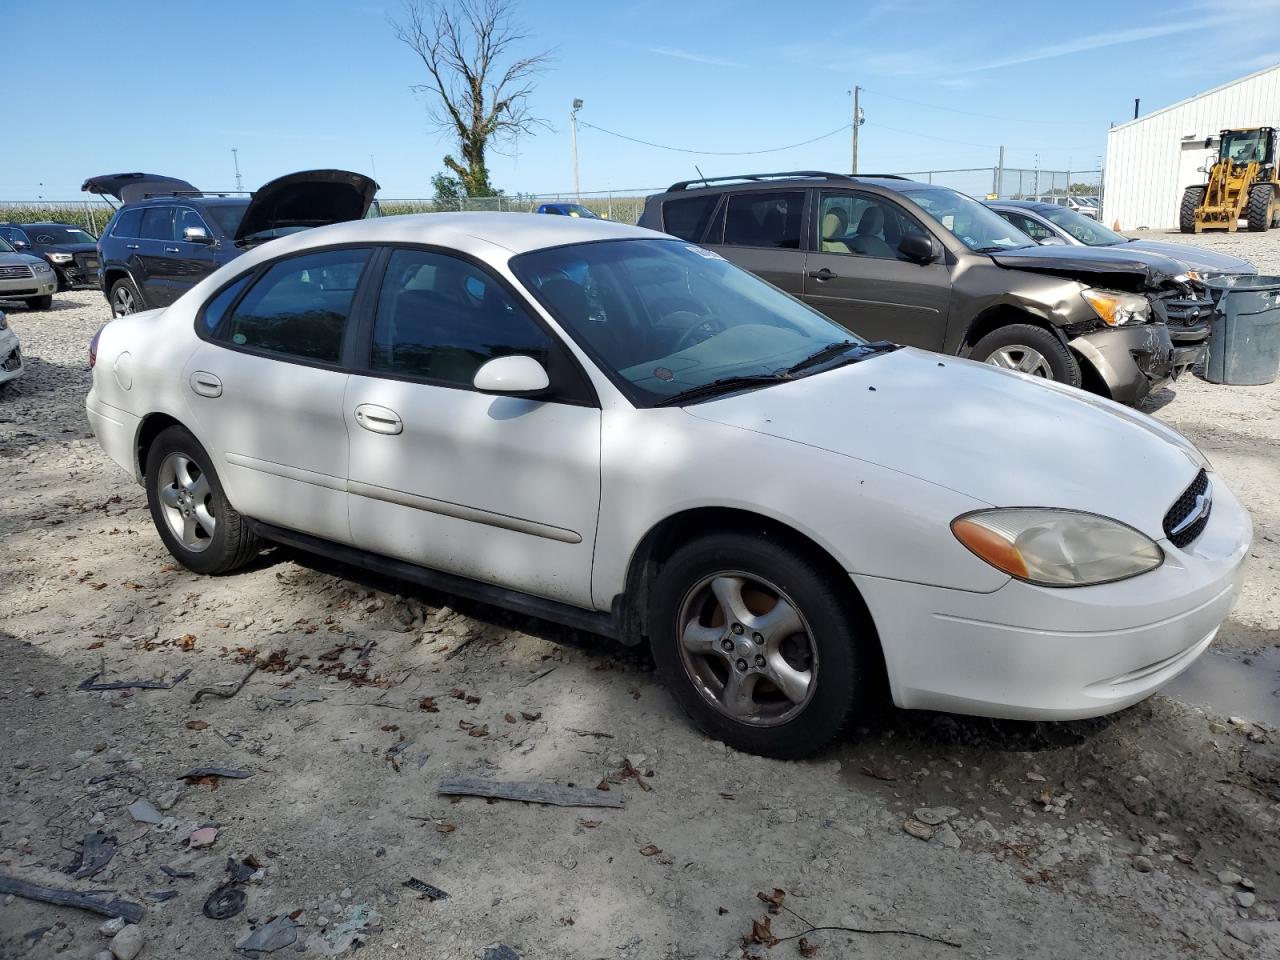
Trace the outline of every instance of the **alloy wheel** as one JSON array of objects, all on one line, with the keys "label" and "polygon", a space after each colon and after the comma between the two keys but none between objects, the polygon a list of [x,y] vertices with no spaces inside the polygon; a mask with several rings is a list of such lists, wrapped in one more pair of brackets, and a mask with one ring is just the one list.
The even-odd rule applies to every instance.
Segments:
[{"label": "alloy wheel", "polygon": [[735,721],[758,726],[774,726],[790,720],[807,706],[816,688],[818,657],[812,633],[797,605],[778,587],[762,579],[739,572],[725,571],[703,578],[684,596],[676,626],[682,664],[695,689],[714,707]]},{"label": "alloy wheel", "polygon": [[192,458],[180,453],[170,453],[161,463],[157,478],[157,495],[165,518],[170,530],[186,549],[195,552],[203,552],[210,544],[216,528],[216,518],[212,509],[213,493],[207,477]]},{"label": "alloy wheel", "polygon": [[132,291],[127,287],[122,285],[116,288],[113,297],[113,311],[116,316],[124,316],[136,312],[136,302]]},{"label": "alloy wheel", "polygon": [[1019,343],[998,348],[987,358],[986,363],[1003,368],[1013,370],[1053,380],[1053,373],[1048,359],[1034,348]]}]

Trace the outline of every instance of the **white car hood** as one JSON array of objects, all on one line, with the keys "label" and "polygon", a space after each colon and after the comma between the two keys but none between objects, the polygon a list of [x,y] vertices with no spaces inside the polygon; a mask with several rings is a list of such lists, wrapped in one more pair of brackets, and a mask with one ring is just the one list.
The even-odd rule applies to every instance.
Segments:
[{"label": "white car hood", "polygon": [[1161,540],[1163,516],[1205,463],[1195,447],[1173,430],[1143,414],[1081,391],[969,361],[906,348],[799,380],[686,407],[686,412],[699,418],[812,446],[912,475],[996,506],[1045,506],[1086,511],[1113,517]]}]

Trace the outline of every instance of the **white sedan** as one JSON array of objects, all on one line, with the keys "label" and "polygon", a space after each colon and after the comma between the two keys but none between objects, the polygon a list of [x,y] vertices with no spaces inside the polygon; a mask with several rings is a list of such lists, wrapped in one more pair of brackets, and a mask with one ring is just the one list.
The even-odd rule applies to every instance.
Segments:
[{"label": "white sedan", "polygon": [[744,750],[797,757],[824,746],[886,685],[896,705],[1014,718],[1078,718],[1114,711],[1146,697],[1203,653],[1232,607],[1253,533],[1247,513],[1191,442],[1147,416],[1075,390],[989,366],[858,338],[785,294],[706,250],[652,231],[596,220],[491,213],[364,219],[271,241],[224,266],[168,308],[113,320],[99,334],[87,415],[106,453],[145,486],[157,531],[175,558],[196,572],[226,573],[251,560],[263,540],[292,544],[385,574],[651,647],[675,697],[705,732]]}]

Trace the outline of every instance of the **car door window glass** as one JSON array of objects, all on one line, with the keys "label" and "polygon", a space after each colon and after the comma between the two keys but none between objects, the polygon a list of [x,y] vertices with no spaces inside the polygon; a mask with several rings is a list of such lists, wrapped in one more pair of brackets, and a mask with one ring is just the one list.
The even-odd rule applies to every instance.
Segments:
[{"label": "car door window glass", "polygon": [[1006,211],[998,211],[1003,218],[1029,236],[1038,241],[1054,236],[1053,232],[1042,224],[1027,216]]},{"label": "car door window glass", "polygon": [[801,220],[805,196],[803,191],[782,192],[754,192],[735,195],[729,198],[724,227],[723,244],[732,245],[793,249],[801,249]]},{"label": "car door window glass", "polygon": [[699,241],[705,232],[719,199],[719,195],[711,194],[665,201],[663,205],[663,227],[666,232],[686,240]]},{"label": "car door window glass", "polygon": [[411,376],[469,388],[479,367],[492,358],[510,355],[528,355],[546,364],[552,340],[549,336],[494,278],[478,267],[454,257],[429,251],[405,249],[392,252],[381,289],[375,322],[370,366],[373,371]]},{"label": "car door window glass", "polygon": [[122,211],[112,230],[112,236],[128,238],[136,238],[140,236],[140,226],[142,211],[137,209]]},{"label": "car door window glass", "polygon": [[173,208],[166,206],[160,207],[150,207],[143,210],[142,216],[140,237],[145,239],[166,240],[173,240]]},{"label": "car door window glass", "polygon": [[199,317],[200,328],[209,334],[213,334],[219,327],[228,309],[253,276],[252,272],[244,275],[218,293],[204,308]]},{"label": "car door window glass", "polygon": [[887,259],[908,259],[898,251],[903,238],[909,234],[927,235],[922,227],[891,202],[872,195],[842,192],[821,194],[818,223],[819,249],[823,252]]},{"label": "car door window glass", "polygon": [[293,357],[331,363],[339,362],[344,331],[358,283],[369,254],[368,249],[343,249],[319,252],[283,260],[272,265],[239,302],[219,336],[233,345]]},{"label": "car door window glass", "polygon": [[198,212],[188,207],[178,207],[174,234],[177,239],[185,239],[185,229],[192,228],[197,228],[209,233],[207,226]]},{"label": "car door window glass", "polygon": [[29,243],[27,236],[20,229],[14,228],[0,228],[0,235],[12,243],[20,242]]}]

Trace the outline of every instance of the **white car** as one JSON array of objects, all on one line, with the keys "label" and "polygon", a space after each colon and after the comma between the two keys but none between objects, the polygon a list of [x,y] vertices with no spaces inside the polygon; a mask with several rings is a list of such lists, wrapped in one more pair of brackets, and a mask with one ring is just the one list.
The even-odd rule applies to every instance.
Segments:
[{"label": "white car", "polygon": [[10,327],[5,313],[0,310],[0,390],[24,374],[25,370],[22,353],[17,335]]},{"label": "white car", "polygon": [[398,217],[326,226],[270,242],[225,265],[168,308],[113,320],[99,332],[87,415],[104,450],[144,485],[160,538],[191,570],[223,574],[250,560],[262,539],[292,544],[370,569],[651,647],[674,695],[705,732],[747,751],[793,757],[817,750],[838,734],[885,680],[897,705],[1015,718],[1078,718],[1114,711],[1142,699],[1185,668],[1209,646],[1236,596],[1253,531],[1247,513],[1191,442],[1147,416],[1067,387],[977,363],[858,339],[811,309],[705,249],[654,232],[606,221],[484,213]]}]

